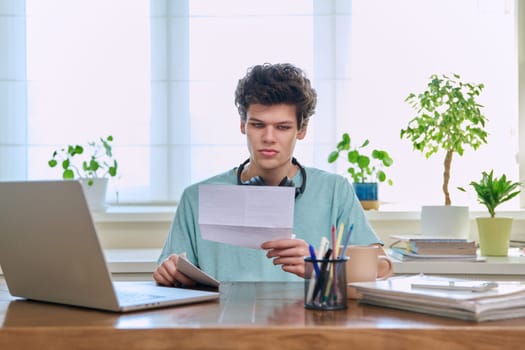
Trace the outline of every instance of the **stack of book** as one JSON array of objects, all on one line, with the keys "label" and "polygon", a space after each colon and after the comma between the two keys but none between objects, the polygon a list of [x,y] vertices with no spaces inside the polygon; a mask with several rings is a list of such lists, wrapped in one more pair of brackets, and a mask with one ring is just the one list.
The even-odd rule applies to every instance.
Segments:
[{"label": "stack of book", "polygon": [[452,279],[435,276],[417,275],[415,276],[398,276],[383,280],[371,282],[358,282],[350,283],[361,296],[360,302],[380,306],[394,308],[416,312],[479,322],[512,318],[525,317],[525,285],[518,282],[502,281],[495,282],[485,281],[473,281],[462,279]]},{"label": "stack of book", "polygon": [[396,240],[390,247],[391,251],[390,255],[395,259],[403,261],[425,259],[438,259],[471,260],[478,261],[477,251],[477,247],[474,241],[464,238],[442,237],[424,237],[420,235],[395,235],[390,237]]}]

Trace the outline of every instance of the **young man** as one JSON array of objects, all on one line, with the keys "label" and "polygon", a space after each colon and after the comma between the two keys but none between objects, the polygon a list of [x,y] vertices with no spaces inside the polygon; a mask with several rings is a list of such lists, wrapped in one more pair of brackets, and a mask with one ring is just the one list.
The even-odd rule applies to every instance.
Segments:
[{"label": "young man", "polygon": [[[240,132],[246,136],[250,157],[238,167],[191,186],[184,191],[167,239],[159,260],[160,264],[154,273],[154,280],[161,285],[178,285],[191,286],[196,283],[177,270],[178,255],[185,252],[188,259],[204,271],[221,281],[281,281],[298,280],[304,276],[304,257],[309,255],[308,243],[317,246],[324,235],[329,239],[332,226],[338,227],[342,222],[348,229],[352,223],[354,228],[350,243],[363,245],[382,244],[367,221],[362,208],[349,182],[344,177],[313,168],[303,168],[293,157],[296,141],[305,138],[310,117],[314,114],[317,95],[303,71],[289,64],[265,64],[252,67],[239,82],[235,94],[235,102],[240,115]],[[295,239],[276,240],[263,243],[260,250],[246,248],[203,240],[200,233],[198,221],[198,186],[203,183],[210,184],[294,185],[296,189],[294,220]]]}]

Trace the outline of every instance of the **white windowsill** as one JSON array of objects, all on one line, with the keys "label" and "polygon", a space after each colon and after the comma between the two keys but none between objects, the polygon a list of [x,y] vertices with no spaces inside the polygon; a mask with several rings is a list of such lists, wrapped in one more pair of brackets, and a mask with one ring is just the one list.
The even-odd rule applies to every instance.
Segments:
[{"label": "white windowsill", "polygon": [[[122,205],[118,206],[110,206],[103,212],[96,212],[92,213],[94,221],[98,223],[103,222],[171,222],[176,210],[176,206],[172,205]],[[421,214],[420,209],[413,209],[405,210],[395,209],[385,206],[377,211],[366,211],[366,215],[369,220],[380,221],[396,221],[419,220]],[[497,216],[504,217],[512,217],[518,220],[525,220],[525,210],[506,210],[497,212]],[[488,216],[487,212],[483,210],[470,210],[471,218]]]},{"label": "white windowsill", "polygon": [[92,214],[94,221],[98,223],[111,222],[171,222],[172,219],[176,210],[176,206],[158,205],[141,205],[139,206],[125,205],[119,206],[110,206],[103,212],[93,212]]}]

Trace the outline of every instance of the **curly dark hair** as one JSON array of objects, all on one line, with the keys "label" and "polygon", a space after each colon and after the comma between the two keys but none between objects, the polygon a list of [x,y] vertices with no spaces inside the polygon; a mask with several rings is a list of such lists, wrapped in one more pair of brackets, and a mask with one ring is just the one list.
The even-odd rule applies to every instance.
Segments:
[{"label": "curly dark hair", "polygon": [[296,106],[296,114],[298,129],[301,129],[307,125],[310,117],[314,114],[317,100],[317,95],[315,90],[311,86],[310,81],[302,70],[288,63],[278,64],[272,64],[266,63],[262,65],[257,65],[249,68],[245,77],[239,80],[235,93],[235,103],[242,121],[246,121],[248,108],[252,104],[272,105],[279,104],[292,104]]}]

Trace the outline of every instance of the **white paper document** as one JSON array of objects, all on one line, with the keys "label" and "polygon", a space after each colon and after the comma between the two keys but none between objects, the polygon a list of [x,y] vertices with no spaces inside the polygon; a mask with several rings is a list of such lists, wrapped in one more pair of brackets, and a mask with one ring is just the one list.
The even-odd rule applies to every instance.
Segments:
[{"label": "white paper document", "polygon": [[185,254],[181,254],[183,255],[179,255],[179,259],[177,265],[177,269],[191,279],[199,284],[210,287],[219,288],[220,282],[197,267],[191,262],[186,258]]},{"label": "white paper document", "polygon": [[288,239],[293,237],[293,224],[295,191],[295,187],[265,186],[213,185],[199,185],[199,224],[203,239],[251,248],[259,249],[263,242],[280,239]]}]

